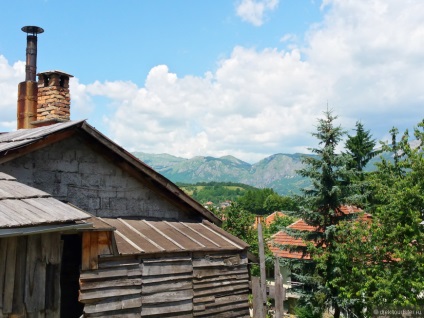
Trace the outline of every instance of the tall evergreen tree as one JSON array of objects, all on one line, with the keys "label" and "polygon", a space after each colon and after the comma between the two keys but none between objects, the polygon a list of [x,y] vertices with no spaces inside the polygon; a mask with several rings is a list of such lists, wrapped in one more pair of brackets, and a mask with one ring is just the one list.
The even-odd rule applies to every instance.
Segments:
[{"label": "tall evergreen tree", "polygon": [[369,130],[365,131],[363,124],[359,121],[357,121],[355,130],[357,135],[349,135],[345,145],[347,152],[352,158],[350,165],[350,167],[355,169],[358,172],[362,172],[364,168],[371,159],[379,153],[378,151],[374,149],[376,142],[372,137]]},{"label": "tall evergreen tree", "polygon": [[337,117],[327,110],[324,114],[324,118],[318,120],[317,130],[313,135],[319,140],[319,147],[309,149],[318,156],[302,158],[306,167],[298,172],[301,176],[310,178],[312,182],[312,187],[304,190],[303,200],[304,204],[300,212],[301,217],[308,224],[314,227],[318,230],[305,234],[304,240],[314,242],[309,245],[307,250],[313,261],[313,266],[310,262],[304,267],[302,274],[298,275],[298,279],[306,284],[310,289],[308,293],[303,296],[303,300],[312,308],[322,310],[332,308],[334,312],[334,317],[339,318],[342,307],[342,301],[339,296],[339,289],[334,287],[333,281],[338,279],[340,272],[338,261],[335,257],[333,252],[337,238],[335,234],[337,225],[348,217],[340,209],[350,193],[349,186],[346,182],[348,178],[348,172],[346,168],[349,158],[347,154],[338,154],[336,149],[346,132],[339,126],[335,126],[334,122]]},{"label": "tall evergreen tree", "polygon": [[371,159],[380,153],[382,151],[374,149],[377,142],[372,137],[369,130],[366,131],[362,123],[358,121],[355,128],[356,134],[354,135],[348,135],[345,145],[346,152],[351,158],[346,167],[352,171],[350,179],[345,181],[351,184],[352,196],[350,202],[359,207],[364,207],[368,202],[370,195],[369,185],[365,178],[367,174],[364,169]]}]

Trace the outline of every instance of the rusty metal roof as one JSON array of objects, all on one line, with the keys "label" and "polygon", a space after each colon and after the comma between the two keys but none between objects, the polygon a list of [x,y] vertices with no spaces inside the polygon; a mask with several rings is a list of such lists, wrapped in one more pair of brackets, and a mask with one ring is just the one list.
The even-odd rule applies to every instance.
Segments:
[{"label": "rusty metal roof", "polygon": [[215,225],[207,221],[199,222],[190,222],[138,219],[108,218],[99,218],[104,222],[115,228],[114,236],[119,254],[123,255],[153,253],[205,251],[243,250],[248,247],[248,244],[231,235]]},{"label": "rusty metal roof", "polygon": [[8,228],[50,224],[70,222],[87,219],[92,216],[82,211],[77,208],[53,198],[52,196],[47,193],[21,183],[17,182],[16,179],[4,173],[0,172],[0,228]]}]

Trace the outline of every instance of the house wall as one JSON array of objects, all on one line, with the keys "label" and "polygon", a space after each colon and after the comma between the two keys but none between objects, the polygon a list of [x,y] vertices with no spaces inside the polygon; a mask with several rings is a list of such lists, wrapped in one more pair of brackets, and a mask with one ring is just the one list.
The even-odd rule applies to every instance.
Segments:
[{"label": "house wall", "polygon": [[60,274],[61,252],[61,240],[60,233],[48,233],[35,235],[4,238],[0,238],[0,317],[60,317]]},{"label": "house wall", "polygon": [[246,252],[227,251],[229,252],[211,253],[202,252],[194,253],[177,253],[162,255],[138,256],[105,257],[99,258],[97,269],[82,271],[80,279],[80,301],[84,303],[85,317],[103,317],[107,316],[122,317],[249,317],[248,294],[249,290]]},{"label": "house wall", "polygon": [[143,184],[110,160],[102,153],[94,150],[82,137],[74,136],[66,139],[0,165],[0,170],[15,177],[18,181],[42,190],[52,195],[59,200],[66,200],[78,207],[96,216],[105,217],[136,216],[183,219],[188,217],[186,213]]}]

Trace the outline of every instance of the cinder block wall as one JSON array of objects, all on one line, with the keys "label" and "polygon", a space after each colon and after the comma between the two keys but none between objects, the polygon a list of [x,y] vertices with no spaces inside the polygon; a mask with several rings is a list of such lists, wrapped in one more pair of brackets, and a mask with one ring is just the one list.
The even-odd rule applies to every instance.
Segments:
[{"label": "cinder block wall", "polygon": [[177,207],[166,201],[163,197],[147,187],[119,167],[115,165],[101,154],[91,149],[87,143],[77,137],[72,137],[6,163],[0,164],[0,170],[15,177],[18,181],[42,190],[53,195],[56,199],[65,200],[96,216],[104,217],[135,216],[188,219],[187,214]]}]

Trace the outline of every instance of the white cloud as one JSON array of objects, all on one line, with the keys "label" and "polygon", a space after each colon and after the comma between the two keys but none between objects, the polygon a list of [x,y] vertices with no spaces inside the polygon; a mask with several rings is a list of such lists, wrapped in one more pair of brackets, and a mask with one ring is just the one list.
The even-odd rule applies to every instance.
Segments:
[{"label": "white cloud", "polygon": [[0,55],[0,111],[1,115],[0,124],[0,131],[8,131],[16,129],[16,116],[17,94],[18,83],[25,80],[25,64],[26,63],[19,61],[10,66],[6,58],[2,55]]},{"label": "white cloud", "polygon": [[241,0],[238,4],[236,8],[236,12],[239,17],[244,21],[248,22],[256,26],[260,26],[264,23],[265,13],[269,11],[275,10],[278,6],[279,0]]}]

